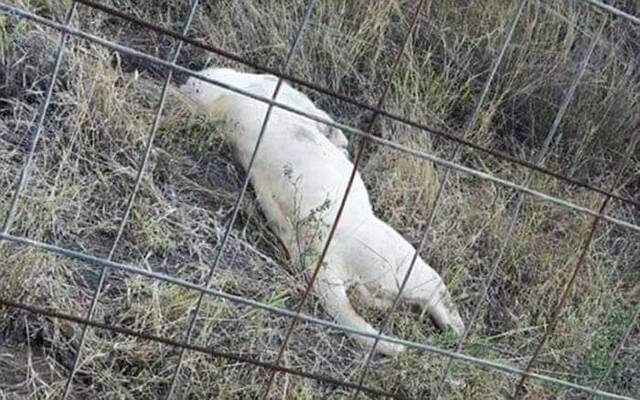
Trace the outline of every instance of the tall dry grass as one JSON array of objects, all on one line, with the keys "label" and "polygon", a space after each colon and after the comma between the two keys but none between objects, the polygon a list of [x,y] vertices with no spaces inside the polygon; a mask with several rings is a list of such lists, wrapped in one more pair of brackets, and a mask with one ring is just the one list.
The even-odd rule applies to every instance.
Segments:
[{"label": "tall dry grass", "polygon": [[[101,256],[109,255],[133,185],[165,72],[161,68],[73,38],[68,45],[32,170],[11,233]],[[441,129],[461,133],[467,124],[502,39],[514,2],[428,1],[398,74],[389,77],[389,67],[407,26],[407,15],[415,3],[406,1],[375,2],[343,1],[318,2],[291,73],[374,105],[385,78],[393,81],[387,109]],[[463,352],[522,367],[545,330],[550,310],[567,280],[592,219],[528,197],[511,236],[504,236],[515,193],[463,174],[451,173],[423,255],[445,277],[466,319],[480,302],[481,316]],[[204,284],[244,175],[229,154],[216,120],[194,115],[172,90],[142,185],[114,259]],[[573,75],[604,15],[577,1],[559,2],[533,1],[526,7],[476,126],[469,127],[469,140],[530,160],[544,139]],[[639,27],[611,17],[543,166],[602,187],[616,176],[615,166],[627,149],[633,127],[640,123]],[[599,229],[555,334],[535,366],[537,371],[592,386],[602,377],[611,355],[638,305],[640,248],[638,235],[604,222]],[[43,99],[58,33],[3,15],[0,19],[0,209],[4,215],[28,146],[28,135]],[[81,326],[2,308],[0,314],[0,393],[6,398],[54,398],[60,394],[79,342]],[[72,394],[76,398],[162,398],[177,362],[177,349],[93,329],[88,334]],[[300,298],[305,282],[255,208],[250,193],[211,286],[272,304],[291,308]],[[280,68],[303,13],[303,1],[204,1],[190,35],[268,66]],[[5,241],[0,250],[0,292],[15,299],[85,316],[100,269]],[[369,145],[362,170],[377,212],[413,243],[419,243],[443,169],[385,148]],[[124,273],[110,272],[95,315],[98,320],[182,340],[197,293]],[[195,343],[272,358],[282,340],[287,321],[262,312],[207,298],[197,325]],[[179,398],[255,398],[267,376],[266,371],[187,352],[181,378]],[[356,380],[364,353],[342,334],[303,324],[295,333],[286,359],[290,366]],[[411,351],[395,359],[375,358],[368,383],[411,396],[433,393],[446,358]],[[82,29],[167,59],[176,42],[83,7],[75,23]],[[455,362],[444,398],[451,399],[507,397],[515,378]],[[186,18],[189,2],[114,0],[107,2],[130,14],[178,31]],[[636,397],[640,383],[639,332],[636,327],[602,388]],[[451,158],[454,145],[389,120],[382,120],[377,134],[408,146]],[[403,338],[453,348],[456,342],[407,309],[393,316],[391,332]],[[278,376],[273,393],[279,398],[347,398],[348,391],[295,377]],[[464,149],[458,162],[519,183],[526,176],[523,168]],[[600,196],[537,174],[531,184],[537,189],[593,208]],[[362,127],[370,113],[320,94],[305,91],[336,119]],[[240,66],[187,45],[178,62],[192,68],[214,65]],[[527,385],[528,398],[585,398],[581,393],[530,380]],[[16,4],[60,21],[69,1],[13,0]],[[639,152],[623,174],[620,193],[638,198]],[[486,300],[477,296],[502,243],[509,241]],[[608,212],[638,223],[638,210],[615,201]],[[314,300],[305,306],[306,313],[328,318]],[[381,321],[381,313],[359,305],[360,311],[373,321]],[[617,2],[630,13],[640,14],[633,2]]]}]

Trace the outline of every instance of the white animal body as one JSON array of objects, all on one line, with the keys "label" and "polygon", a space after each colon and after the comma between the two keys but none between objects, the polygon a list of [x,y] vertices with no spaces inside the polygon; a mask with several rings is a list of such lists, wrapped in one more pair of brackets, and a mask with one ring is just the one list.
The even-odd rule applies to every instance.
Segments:
[{"label": "white animal body", "polygon": [[[292,260],[307,259],[309,267],[314,268],[335,217],[353,167],[345,150],[347,141],[341,131],[274,106],[250,176],[260,206],[270,226],[285,245]],[[375,216],[364,184],[359,174],[355,179],[334,237],[315,283],[314,288],[324,308],[338,323],[371,333],[378,332],[353,309],[347,292],[350,287],[356,287],[365,302],[384,309],[390,306],[408,269],[415,250],[400,234]],[[226,137],[240,163],[246,171],[268,108],[267,104],[235,93],[192,77],[181,88],[204,112],[219,116],[231,123],[226,129]],[[402,301],[422,307],[441,328],[451,327],[459,335],[464,331],[464,324],[440,276],[419,257],[401,297]],[[211,68],[200,72],[210,78],[266,98],[271,98],[278,79],[271,75],[250,74],[222,68]],[[328,120],[329,116],[315,106],[307,96],[283,82],[276,101]],[[403,346],[382,341],[375,348],[382,353],[392,355],[403,350]],[[372,345],[373,339],[356,335],[355,339],[366,347]],[[310,225],[299,221],[314,221]]]}]

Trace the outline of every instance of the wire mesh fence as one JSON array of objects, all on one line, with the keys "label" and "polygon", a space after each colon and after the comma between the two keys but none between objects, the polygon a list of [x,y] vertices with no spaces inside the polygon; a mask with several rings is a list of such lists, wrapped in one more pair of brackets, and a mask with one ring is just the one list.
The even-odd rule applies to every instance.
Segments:
[{"label": "wire mesh fence", "polygon": [[[453,361],[462,362],[520,377],[513,391],[513,398],[522,398],[526,379],[534,379],[572,389],[590,396],[596,395],[614,399],[628,399],[632,397],[601,390],[601,383],[610,372],[621,349],[637,321],[638,313],[631,320],[621,342],[610,356],[610,362],[598,385],[591,387],[532,371],[537,358],[554,332],[569,293],[590,249],[598,224],[604,222],[639,233],[640,226],[633,222],[605,212],[611,199],[632,206],[640,206],[639,200],[616,193],[621,182],[613,182],[606,188],[566,176],[541,166],[556,138],[561,123],[607,22],[606,17],[574,76],[542,145],[531,162],[472,142],[466,137],[476,126],[485,101],[528,0],[520,0],[514,10],[509,25],[471,118],[461,134],[442,131],[385,110],[385,101],[407,44],[410,40],[425,2],[418,1],[408,19],[409,25],[395,56],[377,103],[373,106],[291,75],[289,71],[300,42],[311,20],[316,1],[307,1],[303,19],[290,46],[284,68],[278,70],[255,64],[240,56],[188,37],[190,27],[200,3],[192,0],[182,33],[177,33],[92,0],[73,0],[62,24],[10,4],[0,3],[0,10],[8,16],[28,20],[59,31],[60,35],[55,52],[55,60],[44,99],[30,135],[30,144],[8,208],[0,234],[0,246],[7,242],[22,244],[78,260],[99,271],[99,279],[86,316],[79,317],[1,296],[0,304],[27,312],[81,324],[83,328],[79,344],[64,387],[63,399],[70,394],[88,329],[102,329],[180,348],[179,358],[171,376],[166,398],[177,398],[176,390],[180,383],[180,372],[186,351],[253,365],[270,373],[262,392],[263,398],[270,398],[276,373],[291,374],[351,390],[351,398],[357,398],[361,392],[375,396],[403,399],[404,395],[367,385],[367,373],[376,347],[380,341],[405,345],[411,349],[449,357],[433,395],[437,399],[442,393]],[[10,233],[21,195],[27,185],[35,153],[49,109],[67,43],[70,37],[88,41],[125,55],[146,60],[163,68],[165,78],[136,176],[134,188],[126,203],[126,209],[108,256],[103,258]],[[162,116],[168,89],[175,73],[185,74],[267,104],[268,110],[232,212],[204,284],[196,284],[142,267],[115,262],[112,258],[126,229],[148,162]],[[308,119],[341,129],[359,138],[351,175],[318,262],[311,273],[300,300],[293,309],[279,307],[209,287],[220,262],[250,183],[249,176],[273,108],[280,108]],[[307,315],[302,312],[334,236],[365,150],[369,143],[432,162],[445,170],[426,225],[408,271],[378,333],[373,334]],[[503,234],[505,239],[496,253],[480,291],[466,331],[453,351],[433,345],[393,338],[384,333],[418,256],[427,242],[427,233],[438,210],[451,171],[460,172],[517,192]],[[519,367],[465,354],[463,350],[502,258],[526,195],[592,218],[569,278],[551,313],[543,335],[525,365]],[[95,310],[109,270],[124,271],[197,291],[199,296],[189,322],[185,341],[179,341],[94,320]],[[263,310],[274,315],[286,317],[289,321],[274,362],[267,362],[238,353],[220,351],[191,343],[202,301],[208,296]],[[374,339],[374,345],[361,362],[363,366],[356,383],[281,365],[294,330],[300,321]],[[177,43],[170,57],[166,60],[73,27],[73,20],[80,6],[97,10],[175,39]],[[184,43],[279,77],[272,98],[263,97],[210,78],[176,63]],[[359,129],[350,125],[321,118],[275,100],[283,82],[292,82],[372,112],[366,129]],[[376,122],[382,116],[456,144],[453,158],[447,159],[385,139],[376,130]],[[463,165],[458,159],[463,148],[487,154],[526,169],[525,179],[518,183]],[[585,207],[566,199],[531,188],[531,176],[533,172],[600,194],[602,198],[594,208]],[[582,0],[587,5],[639,25],[639,18],[596,0]],[[628,167],[640,136],[640,127],[635,132],[625,157],[620,160],[616,177],[621,177]]]}]

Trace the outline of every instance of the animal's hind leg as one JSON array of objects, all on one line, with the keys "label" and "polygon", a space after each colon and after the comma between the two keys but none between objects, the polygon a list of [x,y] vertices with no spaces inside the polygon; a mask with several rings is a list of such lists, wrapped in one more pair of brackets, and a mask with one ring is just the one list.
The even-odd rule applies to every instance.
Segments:
[{"label": "animal's hind leg", "polygon": [[[315,287],[321,302],[328,313],[333,316],[337,323],[372,334],[379,333],[355,311],[347,295],[347,287],[346,282],[338,271],[337,265],[332,265],[330,260],[327,261],[330,263],[322,268],[315,283]],[[393,356],[404,350],[404,346],[388,342],[380,341],[376,347],[377,351],[386,355]],[[374,340],[373,338],[357,335],[353,335],[354,339],[364,347],[368,348],[372,347]]]},{"label": "animal's hind leg", "polygon": [[[377,219],[373,218],[361,225],[348,245],[349,264],[369,287],[378,288],[380,292],[396,296],[409,269],[416,250],[400,234],[385,223]],[[400,294],[402,300],[407,303],[418,305],[430,315],[443,330],[451,326],[458,334],[462,334],[464,330],[464,324],[455,306],[452,302],[446,287],[438,273],[418,257],[415,262],[406,285]]]}]

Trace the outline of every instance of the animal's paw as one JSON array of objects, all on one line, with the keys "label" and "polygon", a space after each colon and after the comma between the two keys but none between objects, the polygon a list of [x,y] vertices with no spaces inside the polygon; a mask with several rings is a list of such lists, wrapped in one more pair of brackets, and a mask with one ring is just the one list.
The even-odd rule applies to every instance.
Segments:
[{"label": "animal's paw", "polygon": [[436,297],[436,302],[428,306],[427,310],[435,320],[438,326],[445,331],[450,328],[459,336],[463,335],[465,331],[465,325],[456,306],[452,301],[450,296],[446,289],[442,289],[440,293]]},{"label": "animal's paw", "polygon": [[[405,351],[406,347],[403,345],[382,340],[379,340],[375,347],[375,353],[384,355],[389,357],[393,357]],[[356,337],[357,342],[364,348],[370,350],[373,346],[375,342],[374,338],[364,337]],[[374,333],[374,331],[371,332]]]},{"label": "animal's paw", "polygon": [[376,347],[377,352],[389,357],[394,357],[398,355],[406,350],[405,346],[400,344],[383,341],[379,341],[378,345]]}]

